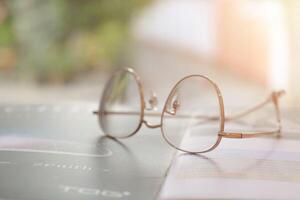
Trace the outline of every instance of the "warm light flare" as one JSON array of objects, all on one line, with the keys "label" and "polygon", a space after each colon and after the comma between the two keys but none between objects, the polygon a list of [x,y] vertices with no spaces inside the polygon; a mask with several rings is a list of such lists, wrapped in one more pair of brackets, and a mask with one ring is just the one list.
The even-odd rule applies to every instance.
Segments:
[{"label": "warm light flare", "polygon": [[286,15],[283,5],[278,2],[273,1],[269,1],[267,4],[269,12],[268,15],[270,27],[269,48],[270,65],[270,69],[269,83],[272,89],[286,89],[288,82],[288,48],[289,50],[288,41],[288,35],[287,31],[288,31],[286,20]]}]

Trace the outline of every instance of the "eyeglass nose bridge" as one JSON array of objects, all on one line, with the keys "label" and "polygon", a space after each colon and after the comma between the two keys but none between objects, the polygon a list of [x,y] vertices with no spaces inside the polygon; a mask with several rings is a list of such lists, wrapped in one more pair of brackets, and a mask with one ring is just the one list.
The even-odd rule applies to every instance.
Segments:
[{"label": "eyeglass nose bridge", "polygon": [[147,126],[146,127],[153,129],[159,128],[163,125],[160,124],[156,124],[156,125],[151,124],[145,120],[143,120],[142,123],[143,123]]}]

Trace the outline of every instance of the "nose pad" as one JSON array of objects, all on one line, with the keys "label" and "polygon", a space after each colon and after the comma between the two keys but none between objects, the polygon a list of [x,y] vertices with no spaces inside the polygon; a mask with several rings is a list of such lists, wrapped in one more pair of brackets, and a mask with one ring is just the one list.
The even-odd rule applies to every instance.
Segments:
[{"label": "nose pad", "polygon": [[158,100],[156,93],[152,92],[151,91],[151,96],[149,100],[148,101],[148,102],[150,106],[150,107],[146,109],[149,110],[157,110]]},{"label": "nose pad", "polygon": [[167,108],[166,112],[171,115],[176,115],[177,112],[181,105],[180,106],[180,102],[179,95],[177,94],[175,94],[171,100],[170,103],[171,104],[167,106]]}]

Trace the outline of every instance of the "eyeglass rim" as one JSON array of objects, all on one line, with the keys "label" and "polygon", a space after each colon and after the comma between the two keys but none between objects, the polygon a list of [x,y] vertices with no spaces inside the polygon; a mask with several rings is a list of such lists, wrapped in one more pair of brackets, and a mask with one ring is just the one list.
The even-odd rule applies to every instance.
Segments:
[{"label": "eyeglass rim", "polygon": [[[207,77],[203,75],[190,75],[183,78],[177,82],[169,94],[161,114],[161,123],[158,125],[152,125],[144,120],[144,113],[146,105],[144,99],[143,87],[140,78],[133,68],[124,68],[117,71],[116,73],[122,70],[131,73],[134,77],[138,85],[141,102],[141,116],[139,125],[137,129],[131,134],[124,137],[116,137],[108,135],[102,127],[100,123],[100,126],[106,136],[113,138],[127,138],[132,136],[138,132],[141,127],[143,123],[149,128],[161,128],[161,132],[165,141],[174,148],[178,150],[183,152],[195,154],[200,153],[205,153],[214,150],[220,143],[222,138],[233,138],[238,139],[258,137],[261,136],[277,134],[277,137],[280,138],[281,134],[282,125],[281,124],[281,117],[278,99],[283,96],[286,92],[283,90],[273,91],[269,97],[261,103],[258,104],[252,108],[230,117],[225,117],[223,98],[220,90],[218,86],[212,80]],[[178,84],[179,84],[184,80],[194,76],[202,77],[211,83],[213,87],[217,93],[218,100],[220,105],[220,125],[221,123],[220,130],[218,134],[218,139],[215,145],[211,148],[205,151],[197,152],[186,151],[175,146],[166,139],[162,126],[163,128],[163,114],[166,110],[166,104],[171,95]],[[224,128],[226,120],[230,120],[247,115],[259,109],[269,103],[270,101],[274,104],[276,112],[278,126],[277,130],[265,132],[232,132],[225,132]],[[92,113],[97,115],[100,122],[103,112],[101,111],[104,95],[102,94],[100,105],[99,111],[95,111]],[[114,77],[112,75],[111,79]]]},{"label": "eyeglass rim", "polygon": [[[187,153],[191,153],[195,154],[202,153],[206,153],[211,151],[215,149],[220,143],[223,137],[218,134],[224,132],[225,126],[225,111],[223,97],[221,92],[217,84],[209,78],[203,75],[194,74],[192,75],[186,76],[181,79],[174,85],[167,98],[164,105],[161,116],[161,127],[160,127],[162,135],[164,139],[169,145],[178,150]],[[219,105],[220,117],[220,124],[219,131],[220,132],[216,133],[217,138],[216,142],[213,146],[206,150],[200,151],[189,151],[176,146],[169,141],[164,131],[164,125],[163,123],[165,114],[167,109],[167,105],[168,101],[173,93],[178,87],[180,84],[187,80],[196,77],[201,78],[207,81],[212,87],[216,93]]]},{"label": "eyeglass rim", "polygon": [[[180,151],[188,153],[195,153],[193,154],[201,153],[205,153],[214,150],[220,143],[222,138],[233,138],[237,139],[250,138],[274,134],[277,134],[277,137],[280,138],[282,125],[281,124],[281,118],[279,105],[278,100],[281,97],[286,93],[285,90],[273,91],[269,97],[264,101],[249,109],[233,116],[229,117],[225,117],[223,98],[220,90],[218,86],[212,80],[205,76],[196,74],[187,76],[178,81],[173,88],[169,94],[161,114],[161,123],[158,125],[153,125],[144,120],[144,113],[146,105],[144,100],[143,87],[140,78],[134,69],[128,68],[124,68],[117,71],[116,73],[123,70],[132,74],[134,77],[138,85],[141,102],[141,110],[139,126],[137,128],[132,134],[123,137],[118,136],[118,137],[108,135],[100,124],[100,126],[106,136],[113,138],[127,138],[132,136],[138,132],[141,127],[143,123],[149,128],[161,128],[161,132],[165,141],[174,148]],[[217,94],[218,99],[220,106],[220,130],[216,144],[209,149],[205,151],[194,152],[188,151],[181,149],[169,142],[164,133],[163,128],[163,114],[166,110],[166,105],[171,94],[173,93],[177,86],[179,84],[186,79],[194,76],[201,77],[205,79],[211,83]],[[274,104],[276,112],[278,126],[277,130],[266,132],[238,132],[225,132],[224,128],[226,120],[229,120],[249,114],[259,109],[269,103],[270,101]],[[100,105],[99,111],[95,111],[92,113],[97,115],[100,123],[101,122],[101,116],[103,113],[101,104],[105,101],[103,101],[104,95],[102,94]],[[107,87],[107,85],[103,92],[104,93]],[[113,75],[111,79],[114,77]]]},{"label": "eyeglass rim", "polygon": [[[143,87],[140,77],[134,69],[130,68],[121,68],[113,73],[113,74],[105,85],[103,92],[102,92],[99,104],[98,121],[99,124],[105,136],[113,138],[118,138],[123,139],[131,137],[137,133],[140,129],[142,126],[143,121],[144,119],[145,105]],[[114,78],[121,73],[127,73],[133,77],[138,87],[139,97],[140,95],[140,114],[139,123],[136,129],[131,133],[125,136],[119,136],[117,137],[109,134],[104,128],[103,121],[102,122],[103,116],[103,109],[105,101],[104,102],[105,95],[104,95],[107,91],[108,87],[111,83]]]}]

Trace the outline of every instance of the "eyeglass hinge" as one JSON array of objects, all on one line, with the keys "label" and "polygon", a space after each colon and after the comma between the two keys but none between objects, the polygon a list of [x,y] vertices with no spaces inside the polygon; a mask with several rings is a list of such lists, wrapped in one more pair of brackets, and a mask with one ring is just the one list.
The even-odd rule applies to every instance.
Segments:
[{"label": "eyeglass hinge", "polygon": [[228,138],[239,139],[243,138],[243,134],[241,133],[230,133],[222,132],[218,134],[220,135],[218,136],[221,136],[225,138]]}]

